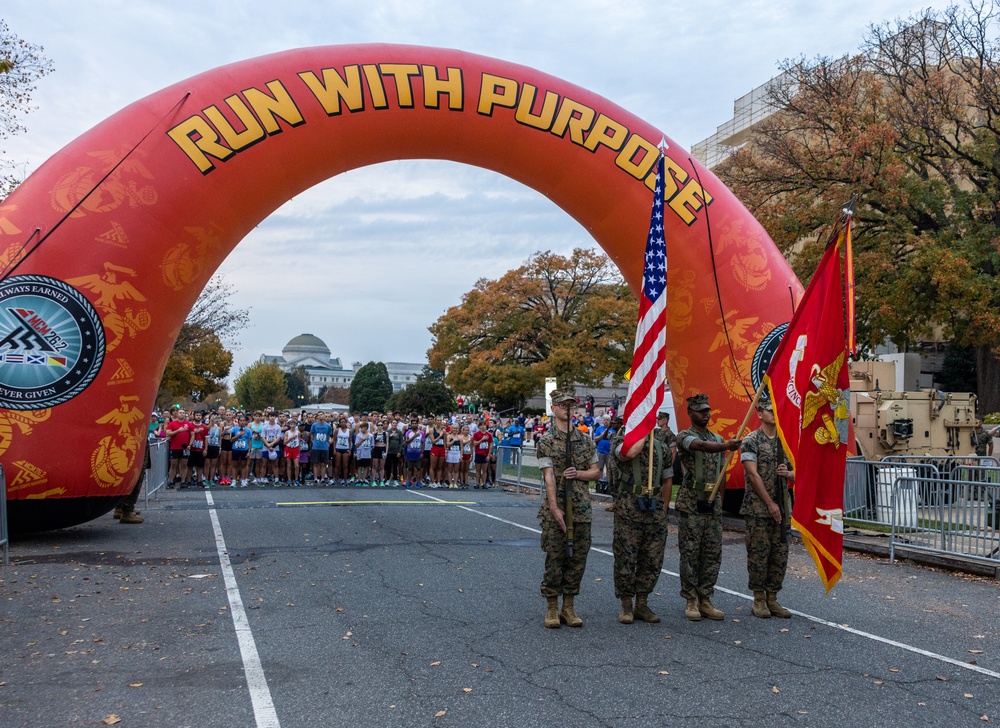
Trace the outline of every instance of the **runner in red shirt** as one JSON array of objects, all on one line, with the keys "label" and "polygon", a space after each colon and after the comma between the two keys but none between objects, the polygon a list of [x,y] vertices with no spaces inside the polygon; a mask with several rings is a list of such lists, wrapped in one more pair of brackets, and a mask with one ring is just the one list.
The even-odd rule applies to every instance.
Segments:
[{"label": "runner in red shirt", "polygon": [[204,468],[209,426],[204,420],[204,413],[197,410],[194,414],[194,421],[191,429],[187,467],[190,473],[190,481],[192,485],[201,485],[205,488],[209,481],[205,477]]},{"label": "runner in red shirt", "polygon": [[488,476],[487,474],[489,458],[492,449],[493,441],[493,436],[487,429],[483,428],[478,430],[472,437],[474,450],[474,458],[476,477],[476,482],[475,489],[487,488]]},{"label": "runner in red shirt", "polygon": [[193,424],[187,420],[185,411],[178,407],[173,413],[171,421],[167,424],[165,434],[170,440],[169,448],[170,454],[170,466],[168,474],[168,487],[173,487],[174,482],[186,483],[188,474],[187,458]]}]

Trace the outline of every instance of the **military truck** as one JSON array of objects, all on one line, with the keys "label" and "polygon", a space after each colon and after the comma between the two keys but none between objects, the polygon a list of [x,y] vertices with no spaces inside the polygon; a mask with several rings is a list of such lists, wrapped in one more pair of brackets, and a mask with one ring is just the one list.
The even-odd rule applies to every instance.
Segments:
[{"label": "military truck", "polygon": [[976,395],[969,393],[948,393],[935,389],[924,389],[912,391],[898,391],[896,387],[896,366],[894,362],[874,361],[850,362],[851,402],[858,454],[871,461],[878,461],[887,456],[911,456],[936,457],[974,455],[971,436],[976,420]]}]

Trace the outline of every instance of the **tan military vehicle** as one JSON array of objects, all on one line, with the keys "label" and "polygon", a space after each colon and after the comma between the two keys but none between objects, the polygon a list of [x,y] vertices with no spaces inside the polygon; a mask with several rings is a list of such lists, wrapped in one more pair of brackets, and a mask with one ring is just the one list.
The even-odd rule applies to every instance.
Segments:
[{"label": "tan military vehicle", "polygon": [[976,419],[976,396],[970,393],[947,393],[934,389],[898,392],[896,384],[896,363],[881,361],[860,361],[850,363],[851,400],[858,454],[871,461],[878,461],[887,456],[925,456],[930,458],[951,456],[974,455],[971,436]]}]

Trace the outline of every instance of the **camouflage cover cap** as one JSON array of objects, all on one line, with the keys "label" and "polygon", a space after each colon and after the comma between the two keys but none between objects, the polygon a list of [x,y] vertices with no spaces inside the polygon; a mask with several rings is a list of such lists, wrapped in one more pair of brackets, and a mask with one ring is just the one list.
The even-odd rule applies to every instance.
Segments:
[{"label": "camouflage cover cap", "polygon": [[554,389],[551,394],[551,400],[552,404],[560,404],[569,401],[573,401],[575,404],[576,398],[575,391],[571,388]]},{"label": "camouflage cover cap", "polygon": [[757,409],[762,410],[773,411],[773,405],[768,390],[764,388],[758,400]]},{"label": "camouflage cover cap", "polygon": [[698,411],[711,410],[711,408],[707,394],[702,393],[687,398],[687,405],[688,409]]}]

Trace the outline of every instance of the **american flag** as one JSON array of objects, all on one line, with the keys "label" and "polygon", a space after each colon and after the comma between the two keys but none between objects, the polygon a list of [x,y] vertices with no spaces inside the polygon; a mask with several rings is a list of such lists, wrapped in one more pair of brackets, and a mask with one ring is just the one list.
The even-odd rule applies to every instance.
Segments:
[{"label": "american flag", "polygon": [[623,452],[648,435],[655,427],[658,410],[663,401],[666,370],[665,362],[666,286],[667,262],[663,223],[664,199],[664,161],[662,153],[658,161],[651,218],[645,253],[642,295],[639,304],[639,312],[628,394],[625,404]]}]

